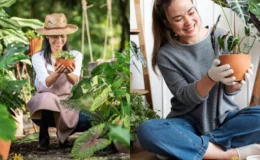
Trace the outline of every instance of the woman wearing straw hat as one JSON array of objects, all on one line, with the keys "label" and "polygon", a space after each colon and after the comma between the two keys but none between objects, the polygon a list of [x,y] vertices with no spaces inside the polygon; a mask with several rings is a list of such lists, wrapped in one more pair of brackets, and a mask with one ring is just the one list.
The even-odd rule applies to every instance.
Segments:
[{"label": "woman wearing straw hat", "polygon": [[[73,85],[77,84],[79,80],[82,63],[82,54],[77,51],[68,49],[67,34],[71,34],[78,30],[77,26],[71,24],[67,24],[67,20],[64,14],[60,13],[55,13],[46,16],[44,27],[36,29],[36,31],[44,36],[44,49],[32,55],[32,62],[36,75],[35,83],[37,91],[36,95],[27,103],[28,107],[30,111],[32,120],[38,125],[40,126],[39,141],[38,150],[44,151],[48,151],[49,140],[48,127],[52,126],[57,128],[57,134],[59,141],[59,147],[65,147],[69,146],[67,139],[70,135],[76,131],[81,131],[86,130],[91,127],[91,125],[88,116],[82,114],[76,111],[73,111],[63,106],[60,101],[69,97]],[[75,56],[75,64],[68,67],[66,67],[60,64],[54,66],[55,60],[52,55],[62,50],[68,51]]]}]

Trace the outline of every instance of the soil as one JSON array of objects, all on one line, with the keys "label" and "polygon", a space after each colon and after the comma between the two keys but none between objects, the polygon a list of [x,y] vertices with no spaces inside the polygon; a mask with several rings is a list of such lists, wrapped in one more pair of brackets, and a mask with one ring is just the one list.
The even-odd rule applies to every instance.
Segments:
[{"label": "soil", "polygon": [[[51,137],[50,142],[49,149],[47,152],[37,151],[37,148],[38,142],[31,142],[22,144],[12,143],[9,156],[9,160],[12,160],[15,154],[20,154],[22,155],[24,160],[70,160],[74,158],[70,157],[70,153],[72,148],[66,148],[60,149],[58,145],[58,142],[57,138]],[[130,154],[128,153],[118,153],[113,147],[109,147],[109,149],[106,149],[101,151],[97,153],[95,153],[95,158],[89,158],[89,160],[105,159],[109,160],[111,159],[118,160],[122,159],[123,160],[129,160],[130,158]],[[75,138],[70,138],[69,140],[72,144],[75,140]]]}]

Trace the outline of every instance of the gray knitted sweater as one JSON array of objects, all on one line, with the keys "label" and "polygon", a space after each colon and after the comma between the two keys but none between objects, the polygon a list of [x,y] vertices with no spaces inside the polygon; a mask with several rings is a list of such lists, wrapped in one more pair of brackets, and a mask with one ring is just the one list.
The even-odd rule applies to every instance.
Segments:
[{"label": "gray knitted sweater", "polygon": [[[207,36],[202,40],[194,44],[182,44],[176,41],[173,43],[168,43],[162,46],[159,51],[157,57],[157,63],[167,85],[171,92],[174,96],[171,100],[171,111],[166,118],[181,117],[189,119],[196,123],[197,128],[202,135],[218,127],[224,120],[227,114],[231,111],[238,110],[238,105],[230,97],[238,92],[237,91],[233,93],[226,93],[224,89],[224,85],[218,81],[206,97],[200,97],[197,92],[196,87],[196,83],[206,75],[211,66],[214,59],[218,58],[218,53],[214,53],[211,42],[210,33],[209,29]],[[215,32],[215,38],[219,35],[223,35],[222,31],[217,29]]]}]

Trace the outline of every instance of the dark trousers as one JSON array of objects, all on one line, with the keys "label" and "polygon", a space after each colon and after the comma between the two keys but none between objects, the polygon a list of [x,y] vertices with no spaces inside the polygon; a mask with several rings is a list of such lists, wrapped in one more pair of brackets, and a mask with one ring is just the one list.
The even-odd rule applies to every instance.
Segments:
[{"label": "dark trousers", "polygon": [[[55,122],[53,114],[53,111],[47,110],[42,110],[42,119],[33,119],[33,122],[39,126],[40,127],[39,136],[39,141],[41,141],[47,138],[49,138],[48,128],[51,127],[55,127]],[[83,132],[91,128],[91,119],[89,115],[82,112],[79,112],[79,120],[76,129],[70,134],[74,134],[76,132]]]}]

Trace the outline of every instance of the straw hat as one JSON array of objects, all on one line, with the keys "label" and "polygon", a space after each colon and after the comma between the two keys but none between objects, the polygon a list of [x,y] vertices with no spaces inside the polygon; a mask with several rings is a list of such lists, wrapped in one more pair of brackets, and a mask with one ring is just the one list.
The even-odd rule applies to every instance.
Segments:
[{"label": "straw hat", "polygon": [[73,33],[78,30],[78,27],[76,25],[68,24],[67,25],[67,20],[65,15],[62,13],[52,13],[54,14],[47,15],[45,18],[45,22],[44,27],[40,28],[37,28],[36,31],[37,32],[43,35],[56,35],[69,34]]}]

